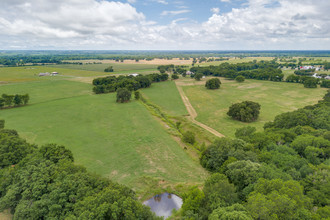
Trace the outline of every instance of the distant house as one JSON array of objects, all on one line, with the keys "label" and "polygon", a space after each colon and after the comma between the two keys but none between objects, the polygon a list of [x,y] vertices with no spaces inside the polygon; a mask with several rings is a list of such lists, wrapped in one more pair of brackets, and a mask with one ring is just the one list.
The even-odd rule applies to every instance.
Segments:
[{"label": "distant house", "polygon": [[320,76],[316,73],[315,72],[312,76],[312,77],[317,78],[323,78]]},{"label": "distant house", "polygon": [[129,76],[134,76],[135,77],[139,75],[138,73],[131,73],[133,74],[129,74]]},{"label": "distant house", "polygon": [[42,76],[49,76],[51,74],[48,72],[44,73],[39,73],[39,77]]},{"label": "distant house", "polygon": [[194,73],[190,71],[186,71],[186,75],[193,75]]},{"label": "distant house", "polygon": [[52,76],[60,74],[57,72],[52,72],[51,74]]}]

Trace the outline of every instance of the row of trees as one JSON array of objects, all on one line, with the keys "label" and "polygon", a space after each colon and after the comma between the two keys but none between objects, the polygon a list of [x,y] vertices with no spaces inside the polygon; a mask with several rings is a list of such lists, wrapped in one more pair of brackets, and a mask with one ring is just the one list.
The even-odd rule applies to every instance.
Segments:
[{"label": "row of trees", "polygon": [[94,79],[93,82],[94,87],[93,88],[93,92],[97,94],[104,93],[109,93],[117,91],[117,89],[122,88],[126,88],[131,91],[135,91],[141,88],[146,88],[150,87],[152,82],[157,82],[164,81],[168,80],[169,75],[165,73],[161,74],[153,73],[153,74],[133,76],[110,76],[99,78]]},{"label": "row of trees", "polygon": [[86,168],[74,164],[74,158],[72,152],[63,146],[52,144],[47,144],[39,148],[28,143],[19,137],[16,131],[5,129],[0,129],[0,212],[6,209],[11,211],[14,219],[113,219],[159,219],[150,210],[150,208],[143,205],[138,201],[134,192],[125,186],[113,182],[106,178],[86,172]]},{"label": "row of trees", "polygon": [[213,174],[205,181],[202,191],[199,187],[193,187],[183,196],[182,215],[184,219],[241,219],[248,220],[257,219],[261,220],[278,219],[316,219],[327,219],[330,215],[330,168],[329,164],[330,150],[330,90],[318,104],[278,115],[273,122],[266,123],[263,131],[257,132],[255,128],[250,126],[237,129],[235,139],[223,138],[217,140],[201,152],[200,162],[203,166]]},{"label": "row of trees", "polygon": [[262,61],[258,62],[254,62],[242,63],[235,64],[223,63],[218,66],[197,67],[193,67],[189,70],[197,74],[202,74],[206,76],[210,75],[217,76],[225,77],[227,78],[234,79],[239,76],[242,76],[248,79],[268,80],[273,81],[282,81],[284,77],[282,70],[278,68],[279,64],[272,62]]},{"label": "row of trees", "polygon": [[326,79],[321,79],[308,76],[304,75],[298,75],[292,74],[288,76],[285,81],[291,83],[300,83],[304,85],[304,87],[309,88],[316,88],[319,83],[321,87],[326,88],[330,88],[330,80]]},{"label": "row of trees", "polygon": [[23,95],[15,94],[17,95],[12,95],[2,94],[2,96],[0,98],[0,108],[15,107],[21,106],[23,105],[27,105],[29,100],[29,95],[27,94]]}]

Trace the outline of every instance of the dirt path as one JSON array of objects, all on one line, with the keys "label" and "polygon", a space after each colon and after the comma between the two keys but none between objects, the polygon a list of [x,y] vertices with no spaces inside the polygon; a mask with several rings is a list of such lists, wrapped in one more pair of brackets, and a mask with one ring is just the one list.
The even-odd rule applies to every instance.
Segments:
[{"label": "dirt path", "polygon": [[223,137],[225,136],[214,129],[200,122],[195,120],[196,116],[197,118],[197,113],[191,104],[187,96],[185,95],[183,90],[182,87],[177,84],[177,82],[176,81],[176,86],[179,92],[184,104],[186,107],[189,114],[188,118],[195,124],[199,126],[213,134],[218,137]]}]

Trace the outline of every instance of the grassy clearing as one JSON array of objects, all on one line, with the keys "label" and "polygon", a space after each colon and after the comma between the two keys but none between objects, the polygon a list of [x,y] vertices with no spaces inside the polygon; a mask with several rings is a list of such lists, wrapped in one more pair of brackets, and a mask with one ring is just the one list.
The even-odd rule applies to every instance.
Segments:
[{"label": "grassy clearing", "polygon": [[[281,113],[294,110],[310,104],[313,104],[322,98],[326,91],[326,89],[316,88],[318,89],[310,89],[304,88],[302,84],[279,83],[268,81],[247,80],[243,83],[239,83],[221,78],[222,84],[220,90],[208,90],[202,85],[198,85],[192,86],[186,82],[189,86],[183,86],[184,91],[193,106],[198,113],[197,120],[215,129],[224,135],[233,137],[236,129],[248,125],[256,127],[259,130],[261,130],[265,122],[273,120],[275,116]],[[259,118],[256,122],[248,123],[240,122],[232,119],[226,114],[230,105],[239,102],[246,100],[254,101],[261,104],[261,112]]]},{"label": "grassy clearing", "polygon": [[9,210],[4,210],[6,211],[0,212],[0,219],[3,220],[12,220],[13,219],[13,215],[11,214]]},{"label": "grassy clearing", "polygon": [[40,145],[48,143],[56,143],[68,147],[74,154],[76,163],[84,165],[89,170],[129,186],[137,190],[144,190],[146,186],[139,184],[144,178],[150,178],[164,182],[164,185],[174,185],[178,183],[201,183],[207,174],[201,167],[197,161],[193,161],[177,142],[173,139],[140,102],[134,101],[124,104],[116,104],[115,99],[115,94],[95,95],[91,94],[91,85],[69,81],[62,81],[50,82],[43,82],[12,84],[0,86],[1,91],[4,87],[6,92],[21,91],[29,91],[31,98],[31,104],[25,107],[1,110],[1,118],[6,120],[6,127],[18,130],[21,136],[30,142]]},{"label": "grassy clearing", "polygon": [[154,103],[159,106],[166,112],[170,115],[173,116],[179,116],[186,115],[187,111],[183,103],[174,81],[166,81],[168,82],[154,83],[152,84],[151,88],[141,90],[142,94],[147,98],[153,103]]}]

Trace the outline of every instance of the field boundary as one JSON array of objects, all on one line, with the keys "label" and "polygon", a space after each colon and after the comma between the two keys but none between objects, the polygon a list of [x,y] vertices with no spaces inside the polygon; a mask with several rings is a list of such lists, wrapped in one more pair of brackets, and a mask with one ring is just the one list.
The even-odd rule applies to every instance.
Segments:
[{"label": "field boundary", "polygon": [[184,104],[188,112],[189,116],[187,117],[191,122],[208,131],[218,137],[225,137],[225,136],[214,129],[194,119],[196,118],[198,114],[197,113],[191,104],[188,98],[185,94],[182,88],[175,82],[177,88]]}]

